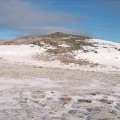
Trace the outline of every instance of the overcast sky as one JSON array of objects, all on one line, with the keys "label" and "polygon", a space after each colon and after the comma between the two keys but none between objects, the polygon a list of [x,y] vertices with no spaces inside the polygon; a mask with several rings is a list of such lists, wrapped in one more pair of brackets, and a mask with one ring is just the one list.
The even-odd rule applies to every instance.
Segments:
[{"label": "overcast sky", "polygon": [[58,31],[70,33],[81,34],[86,34],[94,37],[103,39],[116,41],[120,42],[120,0],[0,0],[0,39],[9,39],[27,35],[40,35],[52,33]]}]

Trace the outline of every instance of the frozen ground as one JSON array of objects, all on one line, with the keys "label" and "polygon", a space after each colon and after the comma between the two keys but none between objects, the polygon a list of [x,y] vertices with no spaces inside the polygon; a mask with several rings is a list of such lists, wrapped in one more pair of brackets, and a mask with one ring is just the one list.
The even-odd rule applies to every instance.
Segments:
[{"label": "frozen ground", "polygon": [[3,62],[0,62],[0,116],[0,120],[39,120],[120,120],[120,74],[115,74],[95,72],[91,72],[76,70],[53,68],[42,67],[30,65],[26,65],[17,63],[12,64]]},{"label": "frozen ground", "polygon": [[[43,54],[44,52],[44,48],[39,49],[38,47],[29,45],[10,45],[0,46],[0,120],[120,120],[120,74],[119,67],[120,63],[119,61],[120,57],[119,48],[119,44],[112,47],[111,49],[111,43],[107,43],[108,48],[103,48],[104,46],[103,41],[101,50],[99,46],[98,54],[94,54],[94,57],[89,57],[94,53],[88,53],[84,56],[85,53],[81,53],[76,55],[76,59],[81,56],[92,61],[97,60],[97,56],[101,61],[97,61],[107,67],[100,68],[92,67],[94,68],[89,68],[73,65],[64,65],[58,61],[48,62],[41,61],[37,61],[32,57],[39,52]],[[112,50],[117,47],[117,51]],[[111,52],[111,56],[109,55]],[[105,52],[101,51],[104,50]],[[107,56],[107,58],[104,57]]]}]

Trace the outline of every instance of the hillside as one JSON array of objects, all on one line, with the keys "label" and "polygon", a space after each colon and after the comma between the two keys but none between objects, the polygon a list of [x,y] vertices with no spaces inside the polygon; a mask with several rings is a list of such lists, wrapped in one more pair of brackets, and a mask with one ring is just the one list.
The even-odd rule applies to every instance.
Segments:
[{"label": "hillside", "polygon": [[49,35],[39,36],[27,36],[15,39],[12,40],[0,41],[0,45],[4,45],[2,44],[7,45],[15,45],[28,44],[32,44],[32,43],[46,39],[56,39],[61,38],[68,37],[72,36],[70,37],[76,37],[82,40],[86,39],[87,38],[91,38],[83,35],[75,35],[67,34],[60,32],[56,32]]},{"label": "hillside", "polygon": [[38,64],[42,66],[53,67],[63,67],[75,69],[97,70],[118,71],[120,70],[120,44],[90,38],[91,37],[84,36],[74,35],[57,32],[52,34],[44,36],[33,36],[25,37],[10,41],[2,41],[1,44],[5,44],[0,46],[0,58],[3,59],[10,60],[18,62],[24,62],[34,64]]},{"label": "hillside", "polygon": [[25,37],[10,41],[2,41],[0,47],[0,100],[0,120],[39,120],[103,120],[115,120],[120,118],[120,52],[120,44],[103,40],[95,39],[88,37],[84,36],[72,35],[58,32],[45,36],[33,36]]}]

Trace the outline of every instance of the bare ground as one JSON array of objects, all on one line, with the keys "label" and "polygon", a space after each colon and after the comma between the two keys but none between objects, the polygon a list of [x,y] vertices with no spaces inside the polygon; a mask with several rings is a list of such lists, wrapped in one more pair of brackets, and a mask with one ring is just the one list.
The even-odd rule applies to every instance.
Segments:
[{"label": "bare ground", "polygon": [[9,63],[0,61],[0,120],[120,120],[120,73],[113,73],[91,72],[76,70],[64,69],[54,68],[50,68],[38,66],[28,65],[20,63]]}]

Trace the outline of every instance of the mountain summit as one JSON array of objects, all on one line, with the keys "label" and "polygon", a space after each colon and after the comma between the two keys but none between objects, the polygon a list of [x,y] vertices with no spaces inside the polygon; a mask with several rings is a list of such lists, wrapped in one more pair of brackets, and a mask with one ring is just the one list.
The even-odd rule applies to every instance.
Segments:
[{"label": "mountain summit", "polygon": [[68,36],[68,34],[61,32],[57,32],[53,33],[47,36],[56,37],[64,37]]},{"label": "mountain summit", "polygon": [[2,41],[0,41],[0,44],[9,45],[14,44],[18,45],[19,44],[31,44],[35,42],[39,42],[40,40],[47,39],[53,39],[57,40],[66,38],[69,39],[75,39],[84,40],[92,38],[91,37],[83,35],[77,35],[69,34],[61,32],[56,32],[48,35],[40,36],[27,36],[12,40]]}]

